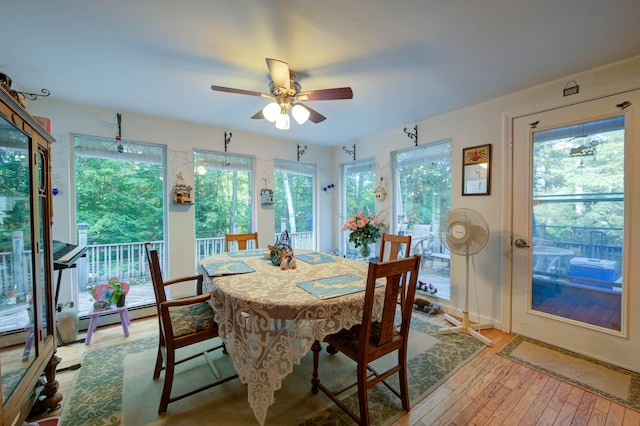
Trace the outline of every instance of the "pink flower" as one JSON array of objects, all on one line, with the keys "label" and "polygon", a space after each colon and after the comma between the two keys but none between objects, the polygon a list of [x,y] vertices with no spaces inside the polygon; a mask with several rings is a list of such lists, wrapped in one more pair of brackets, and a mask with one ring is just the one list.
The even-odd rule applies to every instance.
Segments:
[{"label": "pink flower", "polygon": [[374,220],[374,224],[377,225],[379,225],[381,222],[380,218],[376,217]]},{"label": "pink flower", "polygon": [[356,227],[358,227],[356,223],[351,223],[350,226],[351,229],[354,230],[358,228]]},{"label": "pink flower", "polygon": [[359,212],[357,215],[358,218],[364,218],[365,216],[366,215],[362,212]]}]

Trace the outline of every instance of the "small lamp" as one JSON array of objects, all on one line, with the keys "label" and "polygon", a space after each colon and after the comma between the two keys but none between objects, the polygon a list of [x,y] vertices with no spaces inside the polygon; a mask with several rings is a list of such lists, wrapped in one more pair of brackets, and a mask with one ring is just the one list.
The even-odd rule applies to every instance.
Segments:
[{"label": "small lamp", "polygon": [[284,130],[288,130],[290,127],[290,118],[288,114],[284,108],[282,114],[278,115],[275,121],[275,126],[277,129]]},{"label": "small lamp", "polygon": [[276,102],[272,102],[270,103],[264,107],[262,111],[265,119],[266,119],[270,122],[275,122],[279,115],[281,111],[280,106]]},{"label": "small lamp", "polygon": [[292,109],[292,114],[297,123],[301,125],[305,123],[308,119],[310,115],[310,113],[308,109],[303,106],[299,104],[296,104]]}]

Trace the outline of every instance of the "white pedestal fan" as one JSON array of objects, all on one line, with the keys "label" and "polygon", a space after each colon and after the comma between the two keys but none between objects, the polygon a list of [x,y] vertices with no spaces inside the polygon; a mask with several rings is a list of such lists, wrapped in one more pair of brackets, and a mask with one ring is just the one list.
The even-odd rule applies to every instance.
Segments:
[{"label": "white pedestal fan", "polygon": [[469,334],[489,346],[493,346],[493,342],[476,330],[491,328],[492,324],[477,324],[471,325],[469,321],[469,258],[483,249],[487,244],[489,233],[488,225],[483,217],[477,211],[462,208],[450,211],[440,222],[440,238],[450,252],[458,255],[465,256],[466,268],[465,293],[465,305],[462,322],[445,313],[445,319],[455,326],[440,328],[440,334],[463,333]]}]

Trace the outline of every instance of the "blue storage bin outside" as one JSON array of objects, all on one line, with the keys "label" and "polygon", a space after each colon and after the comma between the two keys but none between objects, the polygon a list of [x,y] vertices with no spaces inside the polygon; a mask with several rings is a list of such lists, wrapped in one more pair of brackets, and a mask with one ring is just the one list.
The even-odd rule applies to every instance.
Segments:
[{"label": "blue storage bin outside", "polygon": [[569,274],[574,277],[584,278],[610,282],[615,282],[616,276],[616,261],[591,258],[576,257],[570,260],[570,267]]}]

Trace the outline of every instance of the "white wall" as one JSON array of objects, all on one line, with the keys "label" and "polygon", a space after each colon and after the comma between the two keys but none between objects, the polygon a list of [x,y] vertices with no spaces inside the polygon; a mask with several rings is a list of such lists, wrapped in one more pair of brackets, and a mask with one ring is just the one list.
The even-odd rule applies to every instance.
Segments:
[{"label": "white wall", "polygon": [[[508,249],[503,242],[510,230],[505,222],[510,205],[507,190],[507,157],[511,153],[506,144],[506,114],[513,116],[523,113],[531,113],[575,103],[621,90],[640,87],[640,56],[561,79],[416,123],[410,123],[385,133],[357,141],[357,158],[361,159],[376,156],[378,180],[382,176],[386,185],[390,184],[391,171],[389,167],[391,152],[412,147],[414,143],[403,131],[404,126],[412,133],[414,125],[418,123],[418,140],[420,145],[448,138],[452,139],[452,208],[471,208],[482,214],[488,222],[491,236],[487,247],[474,257],[476,273],[470,277],[469,309],[472,321],[477,321],[478,304],[482,322],[491,321],[498,327],[502,327],[503,317],[503,289],[509,277],[502,274],[509,266]],[[462,148],[492,143],[491,176],[491,187],[489,196],[461,196],[462,162]],[[461,314],[464,304],[465,258],[451,256],[451,301],[437,300],[448,312]],[[393,197],[392,188],[387,186],[387,201],[378,204],[376,211],[386,218],[390,218],[390,203]],[[563,89],[570,80],[575,80],[580,86],[579,94],[563,98]],[[352,161],[339,146],[333,150],[335,164]],[[338,224],[334,223],[333,229],[336,242],[341,236]],[[339,167],[335,173],[335,180],[339,183]],[[474,281],[477,285],[477,306],[474,288]],[[353,142],[343,144],[350,150]],[[639,141],[640,136],[635,134],[636,145]]]},{"label": "white wall", "polygon": [[[76,235],[72,214],[75,204],[72,175],[73,157],[71,134],[83,134],[114,139],[118,132],[116,113],[122,113],[122,137],[125,144],[127,140],[163,144],[167,146],[167,166],[168,170],[167,199],[171,200],[177,173],[181,172],[186,184],[194,185],[193,149],[200,149],[224,152],[224,133],[226,129],[221,129],[123,111],[59,101],[47,97],[27,105],[32,115],[43,116],[51,119],[51,133],[56,139],[52,151],[52,172],[53,186],[59,189],[61,193],[54,197],[54,214],[53,239],[75,243]],[[264,186],[263,178],[268,178],[269,188],[273,188],[273,163],[275,158],[295,161],[297,157],[297,143],[265,137],[233,130],[228,152],[255,156],[256,171],[254,192],[257,229],[260,235],[260,245],[264,247],[273,242],[274,230],[274,212],[272,207],[263,207],[260,203],[260,191]],[[168,242],[169,276],[176,277],[194,274],[194,231],[195,227],[194,206],[168,204]],[[317,162],[317,191],[321,191],[321,185],[331,180],[333,171],[331,148],[309,145],[303,160],[312,159]],[[316,224],[318,228],[318,245],[321,250],[333,250],[331,225],[320,219],[330,215],[332,210],[323,193],[318,195],[318,209]],[[71,286],[63,286],[59,299],[63,302],[71,298]],[[70,272],[65,271],[65,282],[72,276]]]},{"label": "white wall", "polygon": [[[378,180],[382,176],[389,195],[386,201],[378,204],[378,211],[389,217],[392,195],[390,185],[390,152],[414,146],[403,130],[405,126],[410,129],[419,124],[419,145],[451,137],[453,151],[452,208],[464,207],[476,210],[487,219],[491,232],[491,238],[486,248],[474,258],[476,274],[471,277],[472,288],[470,299],[471,321],[476,320],[477,307],[473,284],[477,283],[477,296],[483,321],[490,320],[499,328],[503,320],[503,288],[508,277],[502,273],[508,266],[508,251],[502,240],[509,231],[505,218],[509,208],[506,179],[510,177],[506,168],[508,151],[505,114],[517,115],[519,111],[534,112],[554,107],[576,103],[621,87],[636,88],[640,74],[640,56],[617,63],[581,73],[423,121],[406,125],[382,134],[356,141],[358,159],[376,157]],[[121,111],[63,102],[45,98],[28,104],[30,114],[50,117],[53,136],[58,139],[53,148],[53,185],[61,189],[60,195],[54,197],[55,221],[53,229],[55,239],[75,242],[75,224],[70,221],[72,207],[70,166],[73,161],[69,134],[77,133],[114,138],[117,133],[116,112],[122,113],[123,139],[167,144],[168,150],[170,190],[173,185],[176,173],[181,170],[186,183],[193,183],[192,148],[224,151],[223,135],[226,130]],[[330,251],[337,247],[341,237],[339,211],[339,165],[352,160],[342,149],[342,145],[350,149],[354,141],[348,141],[332,149],[310,145],[304,159],[313,158],[318,164],[317,190],[319,211],[317,215],[319,250]],[[262,177],[268,177],[273,183],[273,158],[297,159],[296,143],[253,135],[231,129],[233,136],[229,151],[257,156],[256,195],[263,184]],[[169,210],[170,275],[177,276],[190,274],[193,269],[193,230],[194,226],[193,207],[173,206]],[[462,148],[492,143],[491,196],[461,197]],[[464,259],[453,257],[451,263],[451,302],[439,301],[448,311],[460,314],[464,304]],[[258,231],[268,239],[260,238],[265,246],[273,231],[273,210],[263,208],[256,199]],[[561,93],[567,82],[574,79],[580,86],[580,94],[564,98]],[[325,194],[321,188],[332,182],[337,188]]]}]

